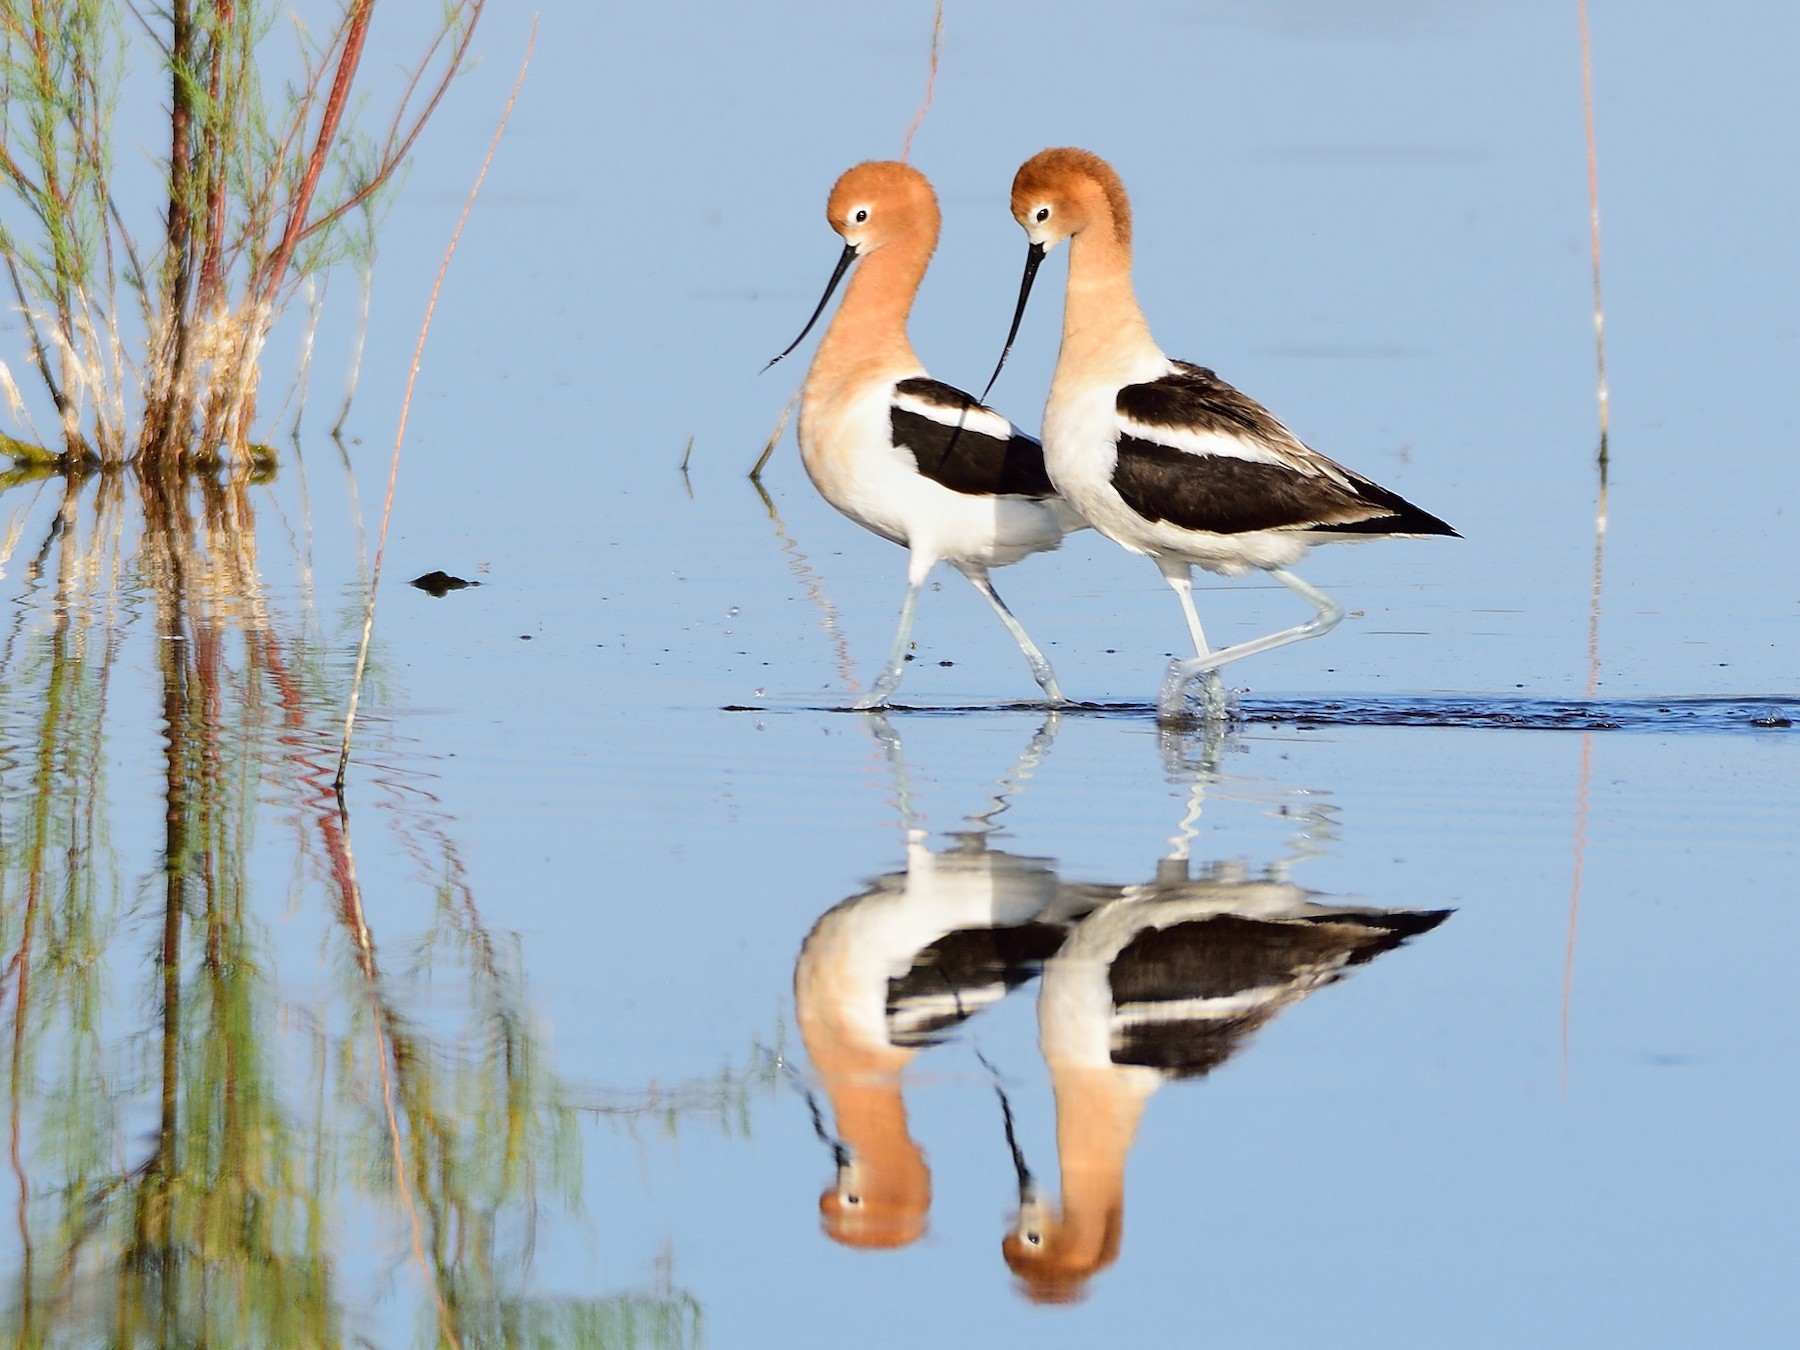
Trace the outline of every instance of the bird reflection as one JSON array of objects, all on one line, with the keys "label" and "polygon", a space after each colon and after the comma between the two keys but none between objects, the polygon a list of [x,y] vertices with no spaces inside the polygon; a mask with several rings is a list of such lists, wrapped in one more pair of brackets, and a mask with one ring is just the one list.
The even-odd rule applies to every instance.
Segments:
[{"label": "bird reflection", "polygon": [[933,852],[912,808],[900,741],[885,717],[873,715],[868,722],[889,755],[907,834],[905,870],[879,877],[822,916],[803,943],[794,974],[797,1023],[808,1054],[836,1122],[836,1179],[819,1198],[825,1232],[840,1243],[869,1248],[904,1246],[925,1232],[931,1195],[928,1164],[908,1128],[901,1076],[920,1051],[945,1039],[957,1026],[1029,979],[1066,936],[1067,917],[1058,909],[1065,897],[1050,859],[1013,855],[988,847],[989,830],[1013,791],[1047,751],[1057,726],[1054,714],[1039,730],[985,812],[971,817],[948,849]]},{"label": "bird reflection", "polygon": [[[1065,1302],[1080,1297],[1089,1278],[1116,1260],[1122,1242],[1125,1162],[1147,1100],[1166,1080],[1203,1077],[1243,1048],[1253,1033],[1286,1008],[1445,919],[1450,911],[1401,910],[1334,904],[1286,879],[1284,862],[1255,877],[1239,863],[1212,863],[1195,876],[1188,853],[1210,769],[1196,772],[1187,813],[1172,850],[1149,882],[1115,888],[1073,925],[1061,947],[1044,965],[1038,1003],[1040,1043],[1054,1088],[1061,1207],[1049,1205],[1020,1161],[1020,1215],[1003,1243],[1004,1258],[1034,1302]],[[1302,830],[1299,853],[1311,831]]]},{"label": "bird reflection", "polygon": [[903,1247],[925,1233],[931,1201],[930,1169],[908,1126],[903,1077],[918,1054],[1038,975],[1039,1045],[1053,1085],[1060,1188],[1055,1204],[1041,1193],[1014,1134],[1011,1103],[996,1080],[1019,1186],[1018,1218],[1002,1243],[1004,1259],[1034,1302],[1071,1302],[1120,1255],[1126,1162],[1149,1097],[1166,1081],[1202,1077],[1245,1048],[1254,1033],[1287,1007],[1440,923],[1450,912],[1341,904],[1292,882],[1288,869],[1319,850],[1332,833],[1330,808],[1311,798],[1279,860],[1259,870],[1236,861],[1194,861],[1191,851],[1224,737],[1209,727],[1191,759],[1181,738],[1165,732],[1164,753],[1173,774],[1189,786],[1185,813],[1149,881],[1127,884],[1072,884],[1059,880],[1053,860],[990,848],[994,823],[1050,748],[1059,719],[1052,713],[990,800],[944,848],[933,851],[914,811],[899,737],[880,714],[868,721],[889,759],[906,836],[906,868],[877,878],[819,918],[802,945],[794,975],[797,1022],[836,1133],[814,1102],[814,1127],[833,1151],[837,1173],[819,1199],[825,1232],[837,1242],[867,1248]]}]

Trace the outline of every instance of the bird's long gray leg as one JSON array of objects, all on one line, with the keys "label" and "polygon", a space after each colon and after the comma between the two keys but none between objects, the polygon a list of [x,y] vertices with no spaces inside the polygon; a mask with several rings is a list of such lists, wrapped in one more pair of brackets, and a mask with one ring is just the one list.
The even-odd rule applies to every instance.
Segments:
[{"label": "bird's long gray leg", "polygon": [[1205,675],[1202,696],[1205,716],[1210,719],[1225,717],[1227,707],[1222,679],[1206,667],[1198,667],[1190,674],[1185,669],[1210,655],[1203,629],[1192,600],[1191,568],[1187,563],[1170,560],[1157,560],[1165,580],[1178,597],[1196,652],[1195,662],[1172,661],[1165,677],[1158,699],[1158,719],[1164,722],[1178,721],[1185,717],[1185,692],[1187,684],[1198,675]]},{"label": "bird's long gray leg", "polygon": [[1209,651],[1201,623],[1192,600],[1191,567],[1186,563],[1167,560],[1158,560],[1159,568],[1170,587],[1175,592],[1182,607],[1184,615],[1197,656],[1206,656]]},{"label": "bird's long gray leg", "polygon": [[[1175,664],[1164,687],[1165,695],[1178,676],[1181,682],[1212,672],[1229,663],[1299,641],[1320,636],[1329,631],[1341,621],[1344,611],[1341,605],[1297,576],[1283,568],[1268,568],[1269,573],[1314,606],[1316,613],[1312,619],[1290,628],[1256,638]],[[1165,704],[1159,707],[1159,716],[1166,719],[1179,716],[1179,708],[1171,712]]]},{"label": "bird's long gray leg", "polygon": [[916,561],[909,569],[909,585],[904,597],[892,646],[887,663],[873,684],[853,706],[856,710],[865,710],[885,705],[890,695],[900,682],[909,645],[919,595],[925,580],[935,560],[926,560],[921,570]]},{"label": "bird's long gray leg", "polygon": [[997,593],[985,568],[977,564],[954,564],[989,602],[1016,642],[1028,662],[1034,678],[1042,690],[1047,706],[1061,706],[1067,702],[1048,661]]}]

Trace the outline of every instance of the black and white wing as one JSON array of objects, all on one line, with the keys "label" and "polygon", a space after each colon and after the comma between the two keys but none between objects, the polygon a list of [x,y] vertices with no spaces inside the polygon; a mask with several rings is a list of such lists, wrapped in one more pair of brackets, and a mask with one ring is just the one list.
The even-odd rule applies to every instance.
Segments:
[{"label": "black and white wing", "polygon": [[1043,499],[1056,493],[1046,472],[1040,443],[1011,424],[1006,418],[954,387],[923,376],[898,381],[890,404],[893,444],[911,453],[920,474],[953,491],[971,495],[1017,495]]},{"label": "black and white wing", "polygon": [[1034,922],[1021,925],[959,929],[946,934],[915,954],[908,972],[887,982],[887,1026],[890,1043],[907,1048],[921,1048],[945,1040],[958,1025],[1034,977],[1066,937],[1066,925]]},{"label": "black and white wing", "polygon": [[1447,523],[1306,446],[1270,412],[1205,368],[1175,361],[1176,371],[1159,379],[1122,388],[1116,398],[1117,458],[1112,483],[1129,508],[1149,521],[1167,521],[1184,529],[1227,535],[1273,530],[1379,534],[1456,535]]},{"label": "black and white wing", "polygon": [[1328,913],[1315,918],[1263,918],[1227,912],[1142,928],[1118,953],[1107,972],[1113,1004],[1112,1055],[1114,1062],[1151,1066],[1181,1078],[1205,1074],[1225,1061],[1278,1012],[1341,977],[1348,968],[1363,963],[1440,924],[1450,911],[1368,911]]}]

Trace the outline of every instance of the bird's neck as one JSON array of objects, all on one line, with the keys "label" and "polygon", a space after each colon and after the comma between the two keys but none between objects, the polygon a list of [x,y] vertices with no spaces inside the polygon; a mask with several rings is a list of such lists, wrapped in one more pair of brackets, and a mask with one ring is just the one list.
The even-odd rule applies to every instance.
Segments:
[{"label": "bird's neck", "polygon": [[1058,1156],[1061,1181],[1061,1215],[1055,1239],[1059,1257],[1065,1268],[1091,1274],[1115,1260],[1122,1238],[1125,1165],[1149,1091],[1137,1076],[1108,1068],[1071,1068],[1055,1074]]},{"label": "bird's neck", "polygon": [[1146,360],[1161,358],[1135,296],[1131,279],[1131,252],[1128,244],[1119,238],[1110,221],[1102,221],[1070,237],[1069,272],[1057,377],[1059,384],[1073,378],[1119,384],[1136,378]]},{"label": "bird's neck", "polygon": [[920,367],[907,336],[906,323],[931,250],[900,242],[886,244],[858,260],[849,279],[846,292],[820,344],[808,378],[808,393]]},{"label": "bird's neck", "polygon": [[930,1178],[923,1154],[910,1135],[900,1076],[895,1074],[825,1081],[838,1133],[856,1165],[864,1198],[871,1206],[914,1207],[921,1211],[929,1204]]},{"label": "bird's neck", "polygon": [[836,1122],[836,1131],[858,1164],[864,1188],[871,1197],[896,1203],[929,1195],[929,1175],[919,1148],[909,1135],[901,1074],[917,1053],[872,1037],[856,1013],[870,992],[857,983],[845,984],[841,965],[813,952],[805,953],[796,973],[795,994],[797,1017],[802,1038]]}]

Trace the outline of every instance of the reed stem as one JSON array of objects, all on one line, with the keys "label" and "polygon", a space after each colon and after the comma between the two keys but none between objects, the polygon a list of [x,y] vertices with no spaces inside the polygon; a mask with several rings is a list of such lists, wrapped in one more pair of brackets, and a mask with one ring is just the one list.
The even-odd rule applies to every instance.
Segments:
[{"label": "reed stem", "polygon": [[1597,458],[1603,489],[1609,461],[1609,394],[1606,370],[1600,217],[1593,97],[1592,59],[1587,0],[1578,0],[1582,62],[1584,116],[1586,138],[1590,219],[1599,439]]},{"label": "reed stem", "polygon": [[378,591],[405,433],[427,336],[447,271],[511,115],[531,61],[537,33],[537,23],[534,18],[521,65],[480,168],[444,254],[427,303],[405,389],[396,434],[385,501],[346,716],[338,765],[333,785],[341,800],[373,627]]}]

